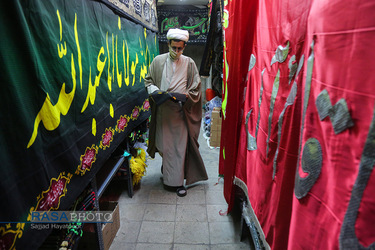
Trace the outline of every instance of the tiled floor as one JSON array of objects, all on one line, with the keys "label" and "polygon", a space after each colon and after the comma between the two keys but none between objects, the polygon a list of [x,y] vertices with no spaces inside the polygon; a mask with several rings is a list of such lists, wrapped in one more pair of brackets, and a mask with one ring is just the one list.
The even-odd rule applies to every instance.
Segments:
[{"label": "tiled floor", "polygon": [[161,160],[159,156],[147,160],[147,174],[142,178],[140,188],[135,190],[133,198],[128,197],[126,188],[123,189],[119,198],[120,218],[120,228],[111,246],[110,250],[124,249],[128,250],[137,249],[171,249],[180,250],[221,249],[225,250],[236,249],[250,249],[249,239],[240,242],[240,223],[238,214],[221,215],[221,212],[226,213],[227,204],[223,196],[223,180],[218,178],[219,148],[209,148],[206,141],[201,135],[199,139],[201,153],[209,176],[209,180],[189,186],[187,196],[179,197],[173,192],[164,190],[160,172]]}]

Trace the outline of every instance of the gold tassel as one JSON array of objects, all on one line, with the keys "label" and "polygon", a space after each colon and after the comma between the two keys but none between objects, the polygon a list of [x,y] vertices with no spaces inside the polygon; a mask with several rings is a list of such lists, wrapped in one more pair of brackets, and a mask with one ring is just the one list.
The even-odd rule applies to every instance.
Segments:
[{"label": "gold tassel", "polygon": [[130,162],[130,167],[133,174],[133,185],[135,185],[139,183],[141,179],[145,174],[147,165],[146,166],[145,160],[146,162],[146,153],[144,149],[140,148],[138,148],[137,151],[138,153],[136,157],[131,157]]}]

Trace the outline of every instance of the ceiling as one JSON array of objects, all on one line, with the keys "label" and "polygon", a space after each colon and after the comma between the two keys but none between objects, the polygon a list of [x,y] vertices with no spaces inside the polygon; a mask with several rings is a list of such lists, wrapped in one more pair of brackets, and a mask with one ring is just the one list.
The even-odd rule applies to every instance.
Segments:
[{"label": "ceiling", "polygon": [[209,1],[210,0],[158,0],[157,3],[158,6],[163,5],[207,5]]}]

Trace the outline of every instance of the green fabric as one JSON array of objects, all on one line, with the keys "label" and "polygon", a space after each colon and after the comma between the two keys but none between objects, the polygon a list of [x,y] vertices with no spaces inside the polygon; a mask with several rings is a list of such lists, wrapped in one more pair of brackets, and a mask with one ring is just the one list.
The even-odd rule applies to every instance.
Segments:
[{"label": "green fabric", "polygon": [[[157,34],[118,15],[104,4],[96,1],[81,0],[69,1],[58,0],[52,1],[15,1],[0,1],[0,56],[2,63],[2,72],[0,78],[1,88],[0,95],[2,102],[0,109],[1,132],[0,137],[0,201],[7,206],[0,206],[0,222],[26,221],[30,211],[43,207],[49,209],[68,209],[115,149],[126,137],[131,130],[149,117],[150,113],[147,93],[144,88],[144,80],[150,63],[159,52]],[[28,230],[30,225],[26,224],[22,236],[12,242],[21,248],[24,244],[34,249],[41,243],[39,237],[30,237],[39,230]],[[55,202],[45,203],[46,192],[53,190],[55,180],[64,180],[65,189],[60,192]],[[85,165],[90,152],[96,155]]]}]

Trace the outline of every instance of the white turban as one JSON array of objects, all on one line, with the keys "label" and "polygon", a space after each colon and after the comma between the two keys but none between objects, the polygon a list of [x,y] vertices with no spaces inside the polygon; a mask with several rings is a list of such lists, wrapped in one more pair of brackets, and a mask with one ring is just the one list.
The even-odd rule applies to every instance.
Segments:
[{"label": "white turban", "polygon": [[189,40],[189,34],[187,30],[175,29],[169,29],[167,33],[167,39],[169,40],[173,39],[180,40],[186,42]]}]

